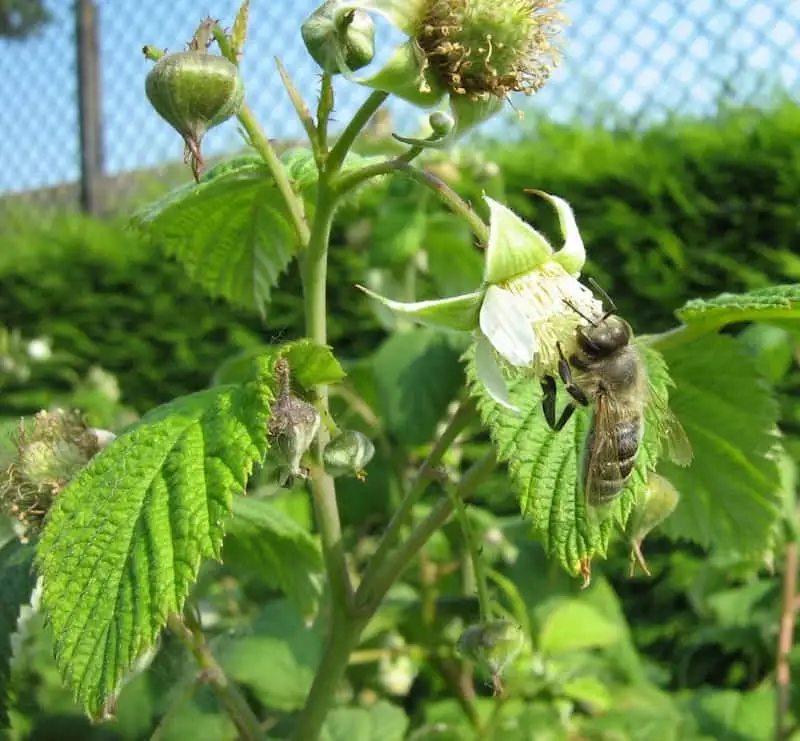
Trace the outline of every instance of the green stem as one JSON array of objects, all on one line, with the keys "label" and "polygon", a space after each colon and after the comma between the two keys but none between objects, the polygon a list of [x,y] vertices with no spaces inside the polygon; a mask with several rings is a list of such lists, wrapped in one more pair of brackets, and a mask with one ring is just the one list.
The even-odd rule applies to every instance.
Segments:
[{"label": "green stem", "polygon": [[[369,590],[364,592],[365,608],[370,614],[379,606],[386,592],[408,566],[418,552],[435,532],[442,527],[453,513],[453,499],[449,497],[440,500],[426,517],[416,525],[409,535],[383,562],[373,575]],[[479,484],[494,470],[496,463],[494,451],[490,450],[469,469],[455,489],[454,495],[464,500],[472,495]]]},{"label": "green stem", "polygon": [[372,92],[356,113],[337,140],[330,152],[328,159],[328,172],[337,172],[343,163],[357,136],[388,97],[388,93],[376,90]]},{"label": "green stem", "polygon": [[470,524],[466,508],[461,497],[456,494],[452,487],[448,487],[448,495],[460,525],[468,550],[474,573],[480,609],[481,622],[486,622],[492,619],[492,609],[489,594],[486,575],[478,544],[476,540]]},{"label": "green stem", "polygon": [[321,161],[320,156],[318,137],[316,126],[309,110],[298,89],[297,89],[279,57],[275,57],[275,63],[282,81],[286,89],[296,113],[302,124],[312,149],[315,161],[319,167]]},{"label": "green stem", "polygon": [[323,73],[321,81],[321,87],[317,113],[318,149],[322,153],[323,159],[327,157],[328,151],[328,124],[330,115],[334,107],[334,93],[333,89],[332,76],[327,73]]},{"label": "green stem", "polygon": [[241,737],[244,741],[265,741],[259,721],[236,684],[229,679],[210,651],[201,632],[190,630],[179,615],[171,614],[167,622],[168,628],[192,654],[203,673],[202,679],[212,688],[221,704],[236,725]]},{"label": "green stem", "polygon": [[295,193],[285,168],[270,143],[250,108],[244,104],[238,115],[239,121],[245,130],[252,145],[265,162],[284,201],[295,232],[303,248],[309,242],[310,232],[306,221],[302,199]]},{"label": "green stem", "polygon": [[[316,463],[311,470],[311,490],[320,532],[328,577],[330,581],[334,612],[347,611],[352,599],[352,588],[347,568],[334,482],[321,465],[322,452],[329,436],[323,425],[311,452]],[[327,185],[326,178],[322,174],[319,182],[314,223],[302,267],[304,302],[307,336],[316,344],[323,345],[327,344],[327,312],[326,301],[327,253],[335,206],[335,198]],[[316,403],[326,412],[328,408],[327,386],[320,386],[315,389]]]},{"label": "green stem", "polygon": [[436,441],[432,449],[417,472],[414,482],[394,513],[374,555],[371,559],[357,591],[355,600],[356,606],[360,606],[374,603],[373,594],[377,573],[381,568],[410,516],[414,506],[427,488],[431,480],[432,474],[446,452],[460,433],[474,417],[476,410],[475,403],[470,397],[462,402],[446,427]]},{"label": "green stem", "polygon": [[341,177],[333,184],[338,194],[345,194],[368,180],[381,175],[402,174],[412,178],[425,187],[431,190],[455,213],[465,220],[479,241],[486,244],[489,238],[489,230],[487,226],[472,208],[451,188],[443,181],[431,173],[411,165],[402,159],[403,155],[399,157],[370,165]]},{"label": "green stem", "polygon": [[347,668],[350,655],[357,646],[361,634],[370,617],[351,618],[330,630],[324,652],[303,710],[299,717],[292,737],[293,741],[317,741],[336,692]]}]

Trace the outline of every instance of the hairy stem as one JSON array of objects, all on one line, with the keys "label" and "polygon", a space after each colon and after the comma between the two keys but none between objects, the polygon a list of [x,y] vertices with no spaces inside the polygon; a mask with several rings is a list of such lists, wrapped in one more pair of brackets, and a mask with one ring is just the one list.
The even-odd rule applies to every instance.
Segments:
[{"label": "hairy stem", "polygon": [[202,680],[209,685],[216,695],[220,703],[236,725],[241,738],[245,741],[265,741],[259,721],[238,686],[229,679],[212,654],[201,632],[191,630],[179,615],[171,614],[167,622],[168,628],[192,654],[202,671]]},{"label": "hairy stem", "polygon": [[[347,569],[334,482],[321,465],[322,453],[328,438],[327,429],[322,426],[311,452],[316,464],[311,469],[311,490],[322,543],[328,577],[330,581],[334,615],[338,612],[346,612],[352,600],[352,589]],[[305,316],[307,336],[316,344],[325,345],[327,341],[327,319],[326,290],[328,245],[335,206],[335,200],[327,185],[325,178],[321,175],[318,190],[317,204],[312,232],[302,266]],[[321,386],[315,389],[316,401],[326,413],[328,404],[327,387]]]},{"label": "hairy stem", "polygon": [[782,611],[779,630],[776,665],[776,708],[775,737],[776,741],[782,741],[788,737],[785,726],[790,704],[791,680],[789,662],[789,655],[792,649],[795,623],[797,611],[797,583],[798,551],[797,542],[787,544],[785,555],[782,596]]},{"label": "hairy stem", "polygon": [[368,180],[382,175],[401,174],[408,176],[435,193],[454,213],[463,218],[479,241],[483,243],[488,243],[489,233],[488,227],[473,209],[449,186],[443,181],[431,173],[409,164],[402,155],[396,158],[370,165],[341,177],[334,184],[336,191],[341,194],[347,193]]},{"label": "hairy stem", "polygon": [[492,619],[492,611],[485,570],[479,547],[471,527],[465,504],[452,488],[448,488],[448,495],[458,520],[465,541],[467,545],[470,560],[472,564],[480,608],[480,616],[482,623]]},{"label": "hairy stem", "polygon": [[355,601],[358,606],[372,603],[371,593],[374,587],[374,581],[378,572],[398,538],[409,517],[414,506],[427,488],[435,469],[456,438],[474,417],[476,410],[474,401],[468,397],[461,404],[444,430],[437,439],[432,449],[417,472],[414,482],[394,513],[374,555],[371,559],[357,591]]},{"label": "hairy stem", "polygon": [[329,172],[334,172],[339,170],[358,135],[388,97],[388,93],[376,90],[372,92],[353,117],[340,136],[331,150],[327,161]]},{"label": "hairy stem", "polygon": [[294,230],[302,246],[306,245],[310,238],[310,232],[306,221],[303,204],[300,197],[294,190],[285,168],[267,138],[252,111],[248,106],[244,105],[238,115],[238,119],[245,130],[252,145],[265,162],[285,203]]}]

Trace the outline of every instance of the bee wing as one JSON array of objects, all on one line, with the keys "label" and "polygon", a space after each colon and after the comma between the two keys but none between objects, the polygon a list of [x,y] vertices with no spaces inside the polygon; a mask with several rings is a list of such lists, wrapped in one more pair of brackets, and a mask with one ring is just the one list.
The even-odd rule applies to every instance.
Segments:
[{"label": "bee wing", "polygon": [[615,403],[606,395],[600,395],[596,400],[592,425],[587,442],[587,457],[584,469],[584,490],[588,503],[595,506],[612,500],[616,494],[609,496],[603,492],[600,482],[620,480],[624,478],[620,470],[616,429],[619,416]]},{"label": "bee wing", "polygon": [[653,390],[651,385],[650,390],[650,401],[656,412],[656,418],[655,422],[659,437],[667,456],[672,462],[684,467],[690,465],[693,458],[693,454],[691,445],[684,429],[677,417]]}]

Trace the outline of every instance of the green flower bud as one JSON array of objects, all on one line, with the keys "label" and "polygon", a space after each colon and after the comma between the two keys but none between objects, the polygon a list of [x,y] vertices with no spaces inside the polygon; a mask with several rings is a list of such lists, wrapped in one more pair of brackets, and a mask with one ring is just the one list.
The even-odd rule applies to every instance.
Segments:
[{"label": "green flower bud", "polygon": [[37,534],[56,497],[93,456],[108,444],[110,432],[88,428],[79,413],[58,410],[53,413],[43,411],[35,415],[32,426],[21,425],[14,438],[16,454],[0,474],[0,511],[18,521],[21,527],[23,541],[27,541],[31,534]]},{"label": "green flower bud", "polygon": [[295,478],[307,478],[307,471],[301,464],[302,458],[311,445],[319,429],[320,423],[320,416],[315,407],[311,404],[291,393],[290,373],[288,361],[282,357],[276,364],[275,371],[280,388],[278,397],[272,408],[268,428],[268,435],[272,453],[280,464],[279,482],[281,486],[291,486]]},{"label": "green flower bud", "polygon": [[373,458],[375,450],[373,443],[365,434],[357,431],[348,430],[340,434],[329,443],[324,450],[323,457],[327,472],[334,477],[346,475],[352,475],[362,480],[365,476],[364,469]]},{"label": "green flower bud", "polygon": [[223,57],[199,51],[186,51],[166,55],[159,60],[147,75],[145,83],[146,95],[157,112],[183,137],[192,160],[197,178],[203,163],[200,148],[203,137],[208,130],[237,114],[244,100],[244,85],[237,67]]},{"label": "green flower bud", "polygon": [[461,655],[489,672],[493,679],[496,692],[501,689],[499,679],[506,667],[516,659],[524,646],[525,634],[519,626],[507,620],[500,620],[472,625],[463,632],[457,642],[457,648]]},{"label": "green flower bud", "polygon": [[663,522],[676,508],[679,502],[680,496],[676,488],[666,478],[651,472],[648,478],[648,486],[640,499],[636,504],[629,518],[626,528],[626,535],[631,545],[631,575],[633,575],[636,563],[640,565],[645,574],[651,575],[641,550],[641,545],[644,539],[652,530]]},{"label": "green flower bud", "polygon": [[452,130],[455,125],[455,121],[452,115],[444,111],[435,111],[429,115],[429,124],[434,135],[438,138],[446,137]]},{"label": "green flower bud", "polygon": [[302,38],[312,58],[328,74],[336,74],[346,70],[355,71],[369,64],[374,56],[374,24],[370,16],[363,11],[343,8],[341,0],[328,0],[308,17],[301,27]]}]

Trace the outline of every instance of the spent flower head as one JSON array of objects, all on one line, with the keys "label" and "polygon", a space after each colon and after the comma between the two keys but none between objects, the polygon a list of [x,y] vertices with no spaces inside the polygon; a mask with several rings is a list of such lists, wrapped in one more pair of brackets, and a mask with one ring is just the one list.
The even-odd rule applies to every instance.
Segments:
[{"label": "spent flower head", "polygon": [[[324,9],[331,19],[333,29],[357,12],[382,16],[406,37],[395,49],[385,64],[376,71],[360,75],[347,62],[348,47],[344,37],[340,42],[341,50],[328,56],[337,60],[338,70],[351,81],[392,94],[416,105],[434,106],[447,97],[456,122],[453,137],[497,113],[511,92],[534,93],[544,85],[560,58],[556,39],[568,20],[559,8],[562,0],[408,0],[401,2],[382,0],[329,0],[308,20],[307,25]],[[307,44],[315,59],[318,50]],[[328,37],[335,43],[336,35],[331,32]]]},{"label": "spent flower head", "polygon": [[532,94],[544,85],[559,60],[559,52],[554,42],[567,18],[559,9],[560,0],[429,0],[425,3],[423,19],[415,38],[439,84],[452,93],[466,96],[473,100],[491,96],[503,99],[513,92]]},{"label": "spent flower head", "polygon": [[31,426],[21,424],[14,437],[16,453],[0,473],[0,511],[18,521],[23,542],[40,531],[45,518],[57,496],[94,455],[113,441],[115,436],[108,431],[89,428],[80,413],[57,410],[53,412],[42,411],[35,415]]},{"label": "spent flower head", "polygon": [[475,292],[445,299],[410,303],[397,302],[363,290],[393,310],[421,323],[444,328],[474,332],[476,368],[489,393],[500,403],[510,407],[504,379],[508,375],[538,377],[557,374],[561,351],[568,356],[577,349],[577,328],[602,316],[603,305],[578,279],[585,260],[585,249],[571,208],[564,199],[539,191],[533,191],[550,202],[556,210],[565,244],[556,252],[546,238],[505,206],[489,198],[490,228],[482,286]]}]

